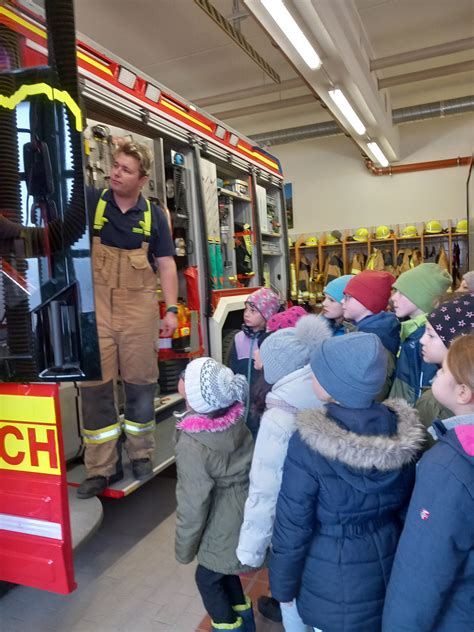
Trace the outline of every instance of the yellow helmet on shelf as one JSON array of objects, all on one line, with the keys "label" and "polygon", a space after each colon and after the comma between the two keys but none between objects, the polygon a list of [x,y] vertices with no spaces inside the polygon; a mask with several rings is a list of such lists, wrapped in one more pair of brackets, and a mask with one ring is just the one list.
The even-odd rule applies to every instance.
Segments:
[{"label": "yellow helmet on shelf", "polygon": [[417,237],[418,235],[416,226],[412,225],[411,225],[404,227],[401,236],[404,237]]},{"label": "yellow helmet on shelf", "polygon": [[318,240],[316,236],[311,236],[306,239],[306,246],[315,246],[318,244]]},{"label": "yellow helmet on shelf", "polygon": [[459,220],[455,228],[455,232],[457,233],[461,233],[466,234],[468,231],[468,220],[466,219],[461,219],[463,220]]},{"label": "yellow helmet on shelf", "polygon": [[353,235],[353,237],[354,241],[361,242],[365,242],[367,241],[369,236],[369,232],[367,228],[358,228]]},{"label": "yellow helmet on shelf", "polygon": [[427,223],[425,227],[425,232],[429,234],[434,234],[441,233],[443,229],[442,228],[441,222],[438,220],[432,220],[428,222]]},{"label": "yellow helmet on shelf", "polygon": [[334,235],[331,233],[327,233],[326,236],[325,242],[327,245],[331,245],[338,244],[340,243],[339,239]]},{"label": "yellow helmet on shelf", "polygon": [[391,235],[390,228],[385,225],[381,225],[376,228],[375,235],[375,239],[380,240],[389,238]]}]

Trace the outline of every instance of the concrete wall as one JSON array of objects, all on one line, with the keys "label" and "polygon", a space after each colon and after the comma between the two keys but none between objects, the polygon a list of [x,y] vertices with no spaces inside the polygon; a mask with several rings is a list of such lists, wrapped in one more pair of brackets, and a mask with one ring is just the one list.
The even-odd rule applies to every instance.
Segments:
[{"label": "concrete wall", "polygon": [[[286,182],[293,183],[294,227],[290,234],[309,233],[335,229],[353,228],[383,224],[415,223],[432,219],[450,219],[466,217],[466,182],[468,174],[468,166],[388,176],[373,176],[367,170],[358,149],[351,140],[343,136],[335,136],[270,147],[271,152],[278,156],[282,162]],[[399,164],[453,158],[472,154],[474,145],[474,123],[472,115],[461,115],[447,118],[400,125],[402,159]]]}]

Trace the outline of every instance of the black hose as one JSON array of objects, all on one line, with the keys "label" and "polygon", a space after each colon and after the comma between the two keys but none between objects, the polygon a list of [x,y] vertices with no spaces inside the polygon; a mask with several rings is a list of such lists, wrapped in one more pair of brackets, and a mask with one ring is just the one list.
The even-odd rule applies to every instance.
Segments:
[{"label": "black hose", "polygon": [[[45,9],[48,27],[48,38],[49,62],[54,71],[56,84],[62,90],[66,90],[76,103],[80,103],[80,98],[76,60],[76,37],[73,4],[72,0],[46,0]],[[49,246],[52,252],[58,252],[78,241],[86,230],[86,220],[84,190],[84,176],[82,164],[82,142],[81,135],[75,129],[75,119],[71,112],[66,109],[69,126],[69,137],[74,175],[70,199],[62,219],[55,220],[49,223],[48,228]],[[43,228],[28,228],[22,232],[32,256],[42,256],[46,255],[46,249]]]},{"label": "black hose", "polygon": [[[36,366],[33,358],[29,300],[28,295],[5,275],[2,279],[7,329],[7,355],[13,358],[6,373],[10,373],[10,379],[18,379],[33,380],[37,378]],[[0,172],[0,208],[4,217],[12,223],[12,228],[21,225],[21,201],[19,169],[19,153],[16,111],[2,107],[0,111],[0,143],[1,149]],[[0,38],[3,49],[7,53],[12,71],[18,70],[20,63],[18,34],[0,24]],[[15,256],[5,256],[5,260],[22,278],[27,276],[27,262],[22,252],[17,252]],[[0,94],[7,95],[13,94],[17,88],[16,75],[12,73],[0,73]],[[12,242],[13,251],[18,243]]]}]

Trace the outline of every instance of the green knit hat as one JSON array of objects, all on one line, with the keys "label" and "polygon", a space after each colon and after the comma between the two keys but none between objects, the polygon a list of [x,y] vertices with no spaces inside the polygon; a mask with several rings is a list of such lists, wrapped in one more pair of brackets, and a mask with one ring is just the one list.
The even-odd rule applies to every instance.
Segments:
[{"label": "green knit hat", "polygon": [[433,263],[423,263],[401,274],[392,287],[399,291],[420,309],[424,312],[428,312],[433,309],[435,299],[448,290],[452,283],[452,279],[451,275],[437,264]]}]

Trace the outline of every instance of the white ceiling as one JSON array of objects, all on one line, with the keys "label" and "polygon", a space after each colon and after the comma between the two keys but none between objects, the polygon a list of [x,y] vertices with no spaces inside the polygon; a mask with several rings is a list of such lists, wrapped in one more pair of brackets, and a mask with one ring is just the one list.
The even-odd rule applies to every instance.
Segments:
[{"label": "white ceiling", "polygon": [[[197,102],[206,97],[238,91],[243,95],[251,88],[274,83],[192,0],[75,0],[77,29],[91,39],[188,99]],[[377,58],[466,38],[474,36],[474,0],[349,0],[311,0],[315,3],[331,1],[342,6],[354,3],[376,59]],[[474,94],[474,71],[396,86],[389,89],[393,108]],[[229,124],[248,134],[327,120],[329,115],[316,101],[307,104],[256,114],[227,118]],[[294,70],[253,18],[249,16],[241,20],[241,33],[284,81],[297,77]],[[376,74],[380,78],[451,64],[472,59],[472,50],[389,68]],[[259,103],[285,99],[309,93],[305,87],[243,100],[234,98],[208,107],[209,112],[219,113]],[[240,11],[247,11],[245,5],[234,0],[210,0],[216,9],[229,19],[236,5]]]}]

